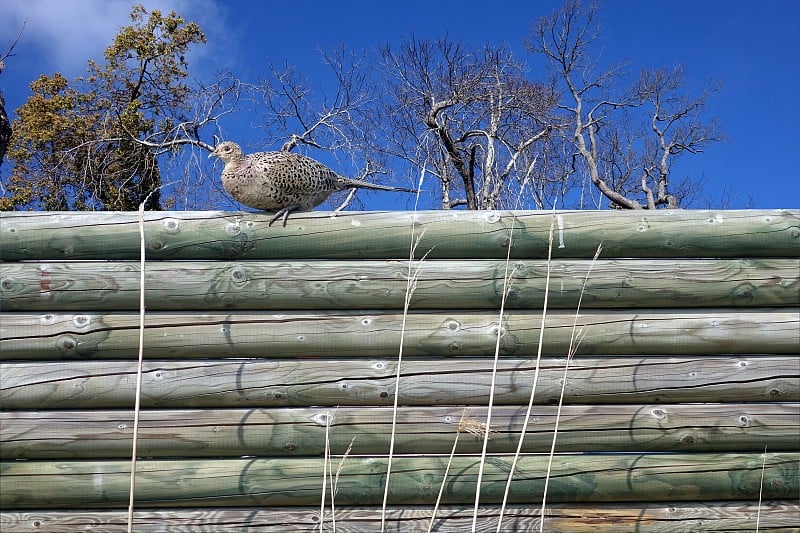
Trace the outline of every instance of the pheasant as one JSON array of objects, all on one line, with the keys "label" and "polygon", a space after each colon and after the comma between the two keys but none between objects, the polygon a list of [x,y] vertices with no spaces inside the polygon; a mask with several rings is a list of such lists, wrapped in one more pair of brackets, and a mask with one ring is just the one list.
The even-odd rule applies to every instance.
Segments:
[{"label": "pheasant", "polygon": [[282,217],[285,228],[290,213],[296,211],[309,211],[323,202],[334,192],[355,188],[400,192],[416,193],[416,190],[375,184],[343,177],[318,161],[300,154],[285,151],[256,153],[244,155],[239,145],[233,142],[222,142],[208,157],[217,157],[225,163],[221,176],[222,185],[233,198],[244,205],[266,211],[278,211],[269,222],[269,226]]}]

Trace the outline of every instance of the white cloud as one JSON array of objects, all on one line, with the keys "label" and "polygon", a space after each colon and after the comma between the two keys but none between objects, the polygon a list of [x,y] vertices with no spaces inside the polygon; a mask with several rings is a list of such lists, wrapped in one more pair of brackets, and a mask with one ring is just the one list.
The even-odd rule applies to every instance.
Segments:
[{"label": "white cloud", "polygon": [[130,24],[129,14],[133,5],[139,3],[149,10],[158,9],[166,13],[173,10],[187,20],[198,22],[207,33],[219,31],[223,18],[213,0],[53,0],[1,0],[0,8],[0,53],[4,52],[25,24],[22,38],[14,52],[25,62],[35,58],[37,70],[44,72],[58,71],[68,76],[78,75],[83,72],[89,59],[101,60],[103,52],[121,27]]}]

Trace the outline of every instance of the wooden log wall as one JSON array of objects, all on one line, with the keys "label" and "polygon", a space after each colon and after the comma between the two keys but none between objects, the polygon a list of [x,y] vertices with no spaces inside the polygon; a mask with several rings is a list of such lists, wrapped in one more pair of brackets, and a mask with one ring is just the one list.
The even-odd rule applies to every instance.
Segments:
[{"label": "wooden log wall", "polygon": [[[148,212],[141,229],[137,213],[1,213],[0,221],[0,531],[124,531],[126,526],[139,340],[140,228],[145,234],[145,322],[134,529],[212,531],[379,531],[392,428],[396,421],[385,531],[470,531],[490,395],[493,402],[476,529],[496,531],[503,492],[533,393],[533,404],[500,530],[566,531],[795,530],[800,520],[800,209],[763,211],[527,212],[309,213],[292,215],[287,227],[268,227],[269,215],[213,212]],[[544,518],[540,514],[546,471],[557,428]],[[443,500],[432,522],[433,506],[444,482]],[[410,279],[413,290],[403,313]]]}]

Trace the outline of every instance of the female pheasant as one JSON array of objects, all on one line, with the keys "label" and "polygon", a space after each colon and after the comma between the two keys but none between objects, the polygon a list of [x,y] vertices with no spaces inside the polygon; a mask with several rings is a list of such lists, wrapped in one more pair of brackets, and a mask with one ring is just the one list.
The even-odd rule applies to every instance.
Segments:
[{"label": "female pheasant", "polygon": [[303,155],[285,151],[253,153],[245,156],[239,145],[233,142],[222,142],[208,157],[219,157],[225,164],[221,176],[222,185],[233,198],[244,205],[262,210],[277,212],[270,222],[270,226],[282,216],[284,227],[292,211],[309,211],[326,200],[334,192],[352,188],[356,188],[415,193],[416,190],[380,185],[344,177],[317,161]]}]

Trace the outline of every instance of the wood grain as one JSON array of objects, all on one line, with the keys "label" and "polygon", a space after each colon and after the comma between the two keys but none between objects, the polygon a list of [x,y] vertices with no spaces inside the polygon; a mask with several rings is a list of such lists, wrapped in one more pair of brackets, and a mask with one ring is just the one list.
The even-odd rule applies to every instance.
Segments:
[{"label": "wood grain", "polygon": [[[397,366],[394,360],[365,357],[345,360],[294,359],[186,360],[144,360],[141,402],[143,408],[179,408],[329,406],[393,405]],[[800,402],[800,356],[787,357],[765,356],[716,357],[581,357],[570,360],[563,402],[570,404],[611,404],[745,402]],[[134,361],[93,361],[89,362],[23,362],[3,364],[0,388],[0,405],[3,409],[106,408],[133,408],[137,365]],[[400,405],[487,405],[492,381],[492,360],[469,358],[404,359],[400,369]],[[503,405],[527,405],[536,374],[536,361],[531,359],[500,358],[495,381],[495,403]],[[567,359],[547,357],[541,361],[534,400],[536,404],[558,404]]]},{"label": "wood grain", "polygon": [[[412,311],[406,318],[402,312],[316,311],[276,313],[264,312],[154,312],[146,314],[144,348],[150,358],[211,357],[331,357],[396,356],[403,331],[404,353],[409,356],[488,356],[494,354],[500,326],[499,350],[502,356],[529,356],[537,353],[542,318],[540,311],[510,310],[499,325],[496,312],[446,310],[441,312]],[[745,354],[749,353],[796,354],[800,345],[800,308],[785,308],[654,310],[582,310],[577,317],[574,311],[551,311],[547,315],[542,354],[566,356],[576,335],[580,336],[577,355],[700,354]],[[139,313],[4,313],[0,331],[0,360],[23,359],[55,359],[128,358],[137,356],[139,341]]]},{"label": "wood grain", "polygon": [[[796,501],[765,501],[640,503],[630,504],[555,504],[547,506],[544,530],[550,532],[577,533],[595,533],[606,530],[622,533],[673,533],[679,523],[681,531],[754,531],[757,517],[760,531],[796,532],[800,506]],[[232,531],[274,533],[289,531],[319,531],[321,522],[324,531],[331,531],[335,520],[336,531],[360,533],[381,530],[381,508],[336,505],[334,512],[327,507],[321,521],[319,507],[284,507],[204,508],[136,510],[134,514],[134,529],[140,531],[194,531],[203,532]],[[22,533],[92,531],[127,532],[127,511],[70,511],[38,511],[0,512],[0,530]],[[409,506],[388,506],[385,527],[387,532],[427,531],[433,512],[433,506]],[[505,510],[500,532],[534,531],[539,529],[540,505],[510,505]],[[439,508],[433,531],[440,533],[461,533],[471,530],[473,507],[446,505]],[[499,506],[481,505],[478,510],[477,531],[496,531],[500,514]]]},{"label": "wood grain", "polygon": [[[201,310],[402,309],[410,272],[417,282],[411,299],[411,309],[500,309],[505,277],[511,280],[506,309],[543,308],[547,262],[539,260],[516,260],[507,265],[501,260],[444,260],[406,261],[213,261],[149,262],[145,269],[145,303],[148,310]],[[594,262],[583,260],[557,260],[552,262],[548,308],[577,309],[582,290],[581,308],[648,308],[800,306],[800,259],[695,259],[673,260],[636,259],[600,260]],[[140,265],[134,261],[49,262],[4,263],[0,272],[0,302],[5,311],[76,311],[137,310],[139,305]]]},{"label": "wood grain", "polygon": [[[551,225],[554,227],[553,258],[592,258],[602,242],[604,258],[629,257],[746,257],[797,258],[800,253],[800,209],[774,210],[708,211],[698,210],[618,211],[485,211],[350,212],[334,217],[325,212],[297,213],[286,227],[268,227],[271,215],[260,213],[192,212],[146,212],[145,232],[148,258],[153,259],[363,259],[407,259],[413,239],[421,236],[415,254],[433,259],[504,259],[510,243],[512,259],[546,259]],[[3,260],[108,259],[135,259],[139,257],[138,212],[67,212],[31,213],[0,213],[0,248]]]},{"label": "wood grain", "polygon": [[[143,457],[236,457],[256,454],[270,456],[324,456],[327,438],[330,454],[375,454],[388,452],[392,428],[392,409],[388,407],[339,407],[143,410],[140,416],[137,451]],[[800,403],[747,404],[565,405],[560,414],[556,451],[561,452],[633,451],[637,452],[762,451],[766,446],[772,451],[800,451]],[[0,459],[79,459],[130,457],[134,416],[131,410],[60,410],[52,411],[0,411]],[[420,440],[424,440],[425,453],[438,454],[449,453],[457,441],[456,453],[481,453],[487,408],[478,406],[462,407],[401,407],[396,414],[395,453],[408,454],[420,452]],[[515,452],[527,412],[525,406],[494,406],[488,452],[504,453]],[[550,452],[557,411],[556,406],[537,406],[530,419],[522,452]]]},{"label": "wood grain", "polygon": [[[552,503],[587,502],[750,500],[757,498],[763,481],[763,499],[795,499],[800,497],[800,453],[736,454],[731,453],[683,454],[614,454],[556,455],[553,460],[547,499]],[[324,458],[278,458],[138,460],[135,498],[141,507],[318,505],[321,493]],[[53,509],[119,507],[127,503],[130,480],[130,461],[97,461],[13,461],[0,463],[0,507],[8,509]],[[447,455],[395,456],[389,488],[390,504],[434,504],[449,459]],[[332,459],[338,471],[337,502],[343,505],[381,505],[387,461],[384,457],[350,456]],[[541,501],[548,462],[548,455],[526,455],[519,457],[509,494],[510,503]],[[461,455],[452,459],[442,504],[465,504],[473,502],[480,457]],[[492,454],[486,458],[481,495],[484,503],[501,502],[512,458]]]}]

